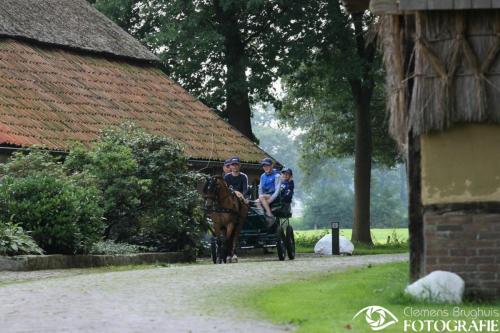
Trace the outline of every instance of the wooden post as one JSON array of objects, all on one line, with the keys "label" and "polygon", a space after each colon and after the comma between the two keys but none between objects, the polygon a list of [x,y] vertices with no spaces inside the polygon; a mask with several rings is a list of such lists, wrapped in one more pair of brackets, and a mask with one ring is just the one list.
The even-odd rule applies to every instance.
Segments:
[{"label": "wooden post", "polygon": [[419,279],[422,271],[422,265],[424,241],[423,236],[423,221],[421,195],[421,170],[420,137],[414,137],[410,131],[408,142],[408,172],[409,180],[408,184],[409,192],[409,212],[408,216],[409,222],[410,261],[409,276],[411,282]]}]

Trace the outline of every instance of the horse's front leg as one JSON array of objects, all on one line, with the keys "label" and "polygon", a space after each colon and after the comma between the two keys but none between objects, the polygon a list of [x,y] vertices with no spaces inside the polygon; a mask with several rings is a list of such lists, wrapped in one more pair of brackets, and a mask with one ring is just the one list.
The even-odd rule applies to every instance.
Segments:
[{"label": "horse's front leg", "polygon": [[249,211],[244,211],[241,218],[239,218],[235,227],[233,239],[233,252],[232,261],[234,262],[238,262],[238,258],[236,252],[239,247],[239,242],[241,231],[245,222],[246,216],[248,212]]},{"label": "horse's front leg", "polygon": [[235,226],[232,239],[232,256],[231,260],[233,263],[237,263],[238,261],[237,252],[236,254],[239,244],[239,240],[241,228],[241,223],[239,223]]},{"label": "horse's front leg", "polygon": [[212,240],[213,245],[212,246],[212,258],[214,262],[214,263],[221,264],[223,260],[221,254],[221,253],[223,249],[223,243],[222,245],[223,237],[221,227],[221,220],[220,216],[216,215],[212,216],[213,223],[213,231],[214,232]]},{"label": "horse's front leg", "polygon": [[227,237],[226,239],[227,243],[227,256],[226,260],[229,264],[230,263],[232,262],[232,258],[234,254],[234,249],[233,242],[235,231],[234,227],[234,223],[229,223],[226,228],[227,234],[226,233]]}]

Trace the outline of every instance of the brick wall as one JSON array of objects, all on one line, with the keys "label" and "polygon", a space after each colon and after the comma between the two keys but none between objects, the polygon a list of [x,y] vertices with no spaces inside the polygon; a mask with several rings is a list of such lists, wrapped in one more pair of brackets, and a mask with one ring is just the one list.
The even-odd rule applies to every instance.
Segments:
[{"label": "brick wall", "polygon": [[424,275],[436,270],[443,270],[457,273],[466,281],[466,295],[482,298],[500,298],[500,214],[491,214],[454,212],[445,214],[429,213],[424,213]]}]

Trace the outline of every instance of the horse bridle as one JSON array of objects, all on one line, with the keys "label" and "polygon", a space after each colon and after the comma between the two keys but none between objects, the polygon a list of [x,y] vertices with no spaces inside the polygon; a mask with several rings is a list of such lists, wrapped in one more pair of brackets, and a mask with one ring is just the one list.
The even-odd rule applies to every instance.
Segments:
[{"label": "horse bridle", "polygon": [[228,208],[219,207],[217,204],[217,200],[212,199],[212,204],[210,208],[206,203],[206,193],[209,191],[214,194],[215,198],[219,196],[219,187],[217,183],[216,178],[213,176],[208,179],[203,191],[205,195],[205,203],[203,208],[206,212],[229,213],[238,215],[238,212]]}]

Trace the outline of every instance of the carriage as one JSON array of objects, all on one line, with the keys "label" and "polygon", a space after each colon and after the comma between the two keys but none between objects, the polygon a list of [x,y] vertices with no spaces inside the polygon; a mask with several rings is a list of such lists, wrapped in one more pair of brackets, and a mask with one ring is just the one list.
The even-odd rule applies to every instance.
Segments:
[{"label": "carriage", "polygon": [[290,223],[291,213],[291,208],[289,203],[284,203],[278,199],[271,207],[276,218],[275,222],[270,226],[264,216],[258,209],[251,208],[241,231],[239,244],[241,249],[264,248],[276,248],[279,260],[285,260],[286,256],[292,261],[295,257],[295,242],[293,228]]},{"label": "carriage", "polygon": [[[290,223],[291,213],[291,204],[283,202],[282,198],[278,196],[278,199],[270,206],[276,219],[270,226],[262,211],[254,207],[250,207],[249,212],[244,222],[240,233],[239,246],[240,249],[252,249],[261,248],[263,249],[276,248],[279,261],[283,261],[287,256],[292,261],[295,257],[295,241],[293,228]],[[224,249],[220,249],[215,237],[212,237],[211,244],[211,256],[215,264],[219,256],[218,251],[224,251]]]}]

